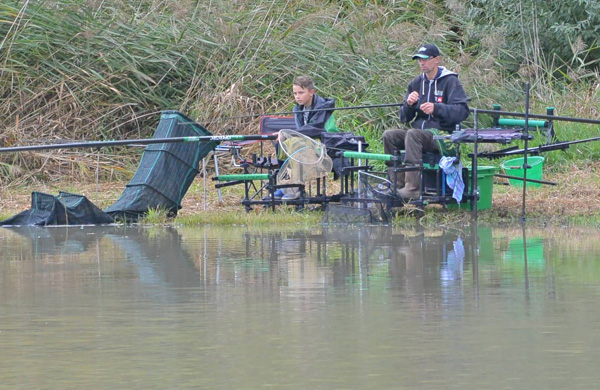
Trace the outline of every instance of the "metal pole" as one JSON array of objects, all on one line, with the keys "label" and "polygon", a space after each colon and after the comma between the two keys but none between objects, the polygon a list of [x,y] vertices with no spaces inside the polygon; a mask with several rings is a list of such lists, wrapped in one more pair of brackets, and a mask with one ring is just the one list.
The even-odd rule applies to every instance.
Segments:
[{"label": "metal pole", "polygon": [[77,142],[53,144],[21,146],[0,148],[0,153],[41,150],[60,149],[91,148],[97,148],[111,146],[143,145],[188,142],[211,142],[234,141],[263,140],[273,140],[277,138],[277,134],[273,135],[228,135],[206,136],[173,137],[169,138],[134,139],[120,140],[95,141],[83,142]]},{"label": "metal pole", "polygon": [[[361,186],[362,182],[361,180],[360,171],[357,178],[358,180],[358,188],[357,190],[358,198],[361,199]],[[358,153],[362,153],[362,142],[358,140]],[[361,203],[363,202],[358,202],[358,208],[362,208],[367,206],[368,205]],[[362,166],[362,158],[358,158],[358,166]]]},{"label": "metal pole", "polygon": [[524,169],[523,177],[524,181],[523,182],[522,205],[522,221],[525,222],[526,218],[526,199],[527,177],[527,171],[528,167],[527,160],[528,153],[527,152],[528,146],[529,130],[528,132],[529,117],[528,113],[529,113],[530,86],[528,81],[526,84],[525,109],[525,143],[524,147],[525,153],[524,152],[523,171]]},{"label": "metal pole", "polygon": [[[484,114],[501,115],[506,115],[510,116],[523,117],[527,116],[531,118],[553,120],[584,123],[593,124],[600,124],[600,120],[589,119],[583,118],[577,118],[561,116],[550,115],[536,114],[532,114],[515,112],[492,110],[478,109],[479,112]],[[474,107],[469,110],[473,111]]]},{"label": "metal pole", "polygon": [[475,136],[474,145],[474,150],[471,171],[471,192],[473,196],[471,202],[471,206],[473,214],[474,219],[477,220],[478,216],[477,212],[478,206],[479,191],[477,185],[477,168],[478,138],[478,110],[474,108],[474,132]]},{"label": "metal pole", "polygon": [[203,185],[203,201],[204,211],[206,211],[207,201],[207,194],[206,187],[207,189],[206,182],[206,160],[204,157],[202,160]]},{"label": "metal pole", "polygon": [[[213,157],[215,168],[215,176],[219,177],[219,169],[218,158],[216,150],[214,151],[213,152]],[[218,197],[219,203],[223,203],[222,193],[221,188],[219,188],[217,189],[218,193]]]}]

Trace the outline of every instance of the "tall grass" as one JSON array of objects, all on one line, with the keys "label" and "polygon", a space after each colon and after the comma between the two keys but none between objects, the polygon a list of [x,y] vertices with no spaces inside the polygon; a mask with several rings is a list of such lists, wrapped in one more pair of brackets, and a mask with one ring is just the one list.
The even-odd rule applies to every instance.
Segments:
[{"label": "tall grass", "polygon": [[[216,134],[257,133],[259,113],[288,111],[292,108],[291,85],[293,78],[303,73],[314,76],[319,94],[336,98],[338,106],[401,102],[408,83],[419,71],[410,54],[423,42],[434,41],[444,52],[444,65],[458,72],[474,107],[488,108],[498,102],[507,110],[524,110],[523,83],[532,81],[532,112],[544,112],[544,106],[555,106],[559,115],[597,116],[598,74],[590,70],[585,51],[579,48],[572,61],[560,62],[554,59],[536,62],[536,71],[507,73],[502,61],[507,61],[498,30],[489,35],[460,1],[327,1],[323,0],[213,1],[136,0],[131,2],[113,1],[40,1],[7,0],[0,5],[0,146],[31,144],[63,139],[92,140],[152,136],[161,110],[174,109],[184,112]],[[0,180],[42,174],[51,177],[67,170],[63,151],[42,154],[0,155]],[[337,117],[342,130],[366,134],[375,151],[380,147],[380,134],[384,130],[398,125],[396,108],[339,111]],[[101,152],[101,176],[129,170],[131,165],[111,157],[127,153],[123,149]],[[98,154],[87,157],[83,153],[71,164],[98,166]],[[519,61],[514,52],[511,61]],[[535,38],[527,44],[535,46]],[[594,154],[600,147],[592,146]]]}]

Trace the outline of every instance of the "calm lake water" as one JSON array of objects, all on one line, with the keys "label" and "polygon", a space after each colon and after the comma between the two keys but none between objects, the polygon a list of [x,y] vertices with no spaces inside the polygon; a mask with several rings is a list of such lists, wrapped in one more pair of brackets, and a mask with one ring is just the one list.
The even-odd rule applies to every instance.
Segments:
[{"label": "calm lake water", "polygon": [[397,230],[385,227],[329,228],[295,231],[254,230],[231,228],[56,227],[0,229],[0,389],[426,389],[594,389],[600,381],[600,233],[563,230],[524,231],[480,227],[461,230]]}]

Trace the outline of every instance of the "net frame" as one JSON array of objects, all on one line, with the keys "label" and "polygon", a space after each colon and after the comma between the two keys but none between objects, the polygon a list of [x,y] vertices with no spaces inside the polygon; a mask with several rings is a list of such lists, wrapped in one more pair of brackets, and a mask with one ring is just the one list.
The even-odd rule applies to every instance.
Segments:
[{"label": "net frame", "polygon": [[288,129],[279,131],[279,145],[282,155],[286,158],[278,174],[278,182],[283,183],[303,183],[326,176],[333,170],[333,162],[327,153],[325,145],[299,132]]},{"label": "net frame", "polygon": [[365,208],[370,211],[372,218],[372,222],[384,223],[388,223],[391,218],[390,210],[386,205],[390,199],[388,195],[383,197],[380,194],[388,192],[393,185],[392,182],[385,177],[386,173],[382,172],[372,172],[358,171],[358,177],[357,198],[361,200],[356,206],[360,208]]}]

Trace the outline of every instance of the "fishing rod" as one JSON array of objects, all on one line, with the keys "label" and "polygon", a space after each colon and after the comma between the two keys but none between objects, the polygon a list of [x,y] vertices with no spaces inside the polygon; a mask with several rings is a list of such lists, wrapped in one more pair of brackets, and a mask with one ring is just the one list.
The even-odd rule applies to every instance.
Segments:
[{"label": "fishing rod", "polygon": [[483,157],[492,159],[497,158],[501,158],[506,156],[517,155],[521,154],[528,153],[539,155],[539,153],[551,151],[556,150],[565,150],[570,147],[570,145],[588,142],[596,141],[600,140],[600,137],[595,137],[591,138],[562,142],[552,144],[542,145],[536,147],[524,149],[516,149],[516,147],[501,150],[492,152],[488,152],[480,153],[478,157]]},{"label": "fishing rod", "polygon": [[[260,140],[269,140],[276,139],[276,136],[264,135],[222,135],[224,136],[187,137],[156,139],[122,140],[95,141],[75,143],[63,143],[38,145],[0,148],[0,153],[39,150],[70,148],[96,148],[108,146],[113,146],[139,144],[151,144],[181,142],[194,142]],[[600,124],[600,120],[549,115],[533,114],[528,114],[516,112],[470,108],[470,112],[476,111],[483,114],[502,115],[543,119],[584,123],[593,124]],[[396,107],[402,106],[404,103],[388,103],[384,104],[378,104],[342,107],[326,108],[306,110],[308,112],[333,111],[363,109],[373,108]],[[282,111],[281,112],[254,114],[224,118],[207,122],[208,123],[236,119],[261,117],[266,116],[289,115],[294,114],[294,111]],[[553,149],[547,149],[542,146],[532,149],[530,149],[535,153],[538,148],[539,152],[558,149],[560,145],[567,145],[560,149],[566,149],[570,144],[594,141],[600,138],[592,138],[588,139],[549,145]],[[521,154],[526,152],[523,150],[508,151],[507,149],[506,153],[497,152],[481,153],[480,157],[496,158],[512,154]],[[189,123],[197,123],[192,121]]]},{"label": "fishing rod", "polygon": [[[301,112],[310,112],[333,111],[351,110],[360,109],[393,107],[398,107],[403,105],[405,103],[386,103],[384,104],[362,105],[358,106],[336,107],[304,110]],[[217,119],[206,122],[204,123],[206,124],[230,120],[239,119],[254,118],[266,116],[291,115],[298,113],[293,111],[283,111],[279,112],[254,114],[235,116]]]},{"label": "fishing rod", "polygon": [[[208,142],[213,141],[217,142],[228,141],[250,141],[273,140],[277,139],[277,134],[272,135],[228,135],[206,136],[140,139],[136,140],[118,140],[75,142],[48,144],[0,148],[0,153],[57,149],[92,148],[98,148],[110,146],[133,145],[144,145],[164,143],[191,142]],[[306,110],[308,112],[360,109],[402,106],[404,103],[389,103],[385,104],[378,104],[346,107],[330,108],[326,108]],[[224,118],[223,120],[268,116],[285,115],[294,114],[293,110],[266,114],[252,114],[243,116]],[[191,120],[189,121],[180,121],[181,124],[196,124],[197,122]],[[211,120],[209,123],[216,122]]]},{"label": "fishing rod", "polygon": [[[469,108],[469,112],[474,112],[474,110],[481,114],[489,114],[497,116],[501,115],[519,117],[525,117],[550,120],[574,122],[592,124],[600,124],[600,120],[562,116],[543,114],[538,114],[517,112],[496,110],[479,109],[475,108]],[[315,109],[305,110],[305,112],[337,111],[374,108],[397,107],[401,106],[405,103],[386,103],[384,104],[363,105],[355,106],[339,107]],[[255,118],[265,116],[292,115],[297,112],[292,111],[283,111],[279,112],[243,115],[217,119],[205,123],[212,123],[236,119]]]},{"label": "fishing rod", "polygon": [[277,139],[278,134],[270,135],[224,135],[202,136],[194,136],[163,138],[137,139],[116,140],[60,143],[22,146],[0,148],[0,153],[4,153],[41,150],[60,149],[91,148],[100,148],[109,146],[144,145],[170,143],[195,142],[212,142],[235,141],[254,141],[273,140]]},{"label": "fishing rod", "polygon": [[[380,104],[366,105],[356,106],[338,107],[328,108],[314,109],[304,110],[301,112],[309,112],[332,111],[348,110],[361,109],[373,108],[390,107],[401,106],[405,103],[387,103],[385,104]],[[293,111],[287,111],[289,112],[284,112],[269,114],[255,114],[255,116],[281,115],[291,114],[298,113]]]},{"label": "fishing rod", "polygon": [[[541,119],[552,121],[563,121],[579,123],[594,124],[600,124],[600,120],[562,116],[543,114],[524,113],[520,112],[507,111],[469,108],[470,113],[476,111],[481,114],[489,114],[495,116],[500,116],[500,115],[517,117]],[[305,110],[305,112],[338,111],[362,109],[393,107],[400,107],[405,103],[387,103],[385,104],[364,105],[341,107],[325,108]],[[256,118],[266,116],[291,115],[297,113],[293,111],[281,111],[270,113],[252,114],[229,117],[216,119],[205,122],[207,124],[215,123],[238,119]]]},{"label": "fishing rod", "polygon": [[511,179],[527,182],[542,184],[555,186],[559,183],[542,180],[533,179],[515,176],[502,174],[494,174],[495,178],[496,177]]},{"label": "fishing rod", "polygon": [[[583,118],[579,118],[541,114],[524,113],[507,111],[493,110],[477,109],[478,112],[486,114],[499,115],[513,116],[520,117],[527,117],[531,118],[544,119],[556,121],[565,121],[582,123],[595,124],[600,124],[600,120],[589,119]],[[475,109],[470,108],[471,113]]]}]

